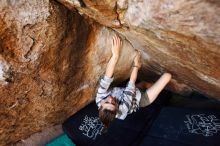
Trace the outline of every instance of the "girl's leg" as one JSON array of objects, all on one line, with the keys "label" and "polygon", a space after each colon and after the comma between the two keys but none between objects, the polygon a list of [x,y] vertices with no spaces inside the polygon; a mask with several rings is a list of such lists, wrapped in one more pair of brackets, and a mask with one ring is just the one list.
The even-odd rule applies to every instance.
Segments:
[{"label": "girl's leg", "polygon": [[150,105],[155,99],[156,99],[160,92],[161,92],[171,79],[171,74],[169,73],[164,73],[150,88],[149,87],[145,93],[145,96],[148,96],[149,100]]},{"label": "girl's leg", "polygon": [[165,73],[153,84],[148,82],[144,82],[144,81],[137,84],[136,83],[136,87],[140,89],[142,93],[141,92],[142,96],[140,102],[140,107],[144,107],[150,104],[156,99],[159,94],[164,88],[171,79],[171,74],[167,73]]}]

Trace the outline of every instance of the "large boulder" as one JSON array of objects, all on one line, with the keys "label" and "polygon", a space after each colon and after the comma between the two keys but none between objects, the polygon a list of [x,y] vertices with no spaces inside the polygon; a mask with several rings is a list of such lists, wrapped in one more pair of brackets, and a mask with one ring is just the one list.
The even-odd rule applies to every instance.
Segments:
[{"label": "large boulder", "polygon": [[[76,91],[80,87],[84,87],[85,71],[87,64],[83,62],[85,54],[86,44],[91,28],[87,21],[81,17],[78,13],[70,12],[63,6],[59,4],[45,0],[31,1],[22,0],[18,1],[1,1],[0,4],[0,96],[0,145],[5,145],[8,143],[15,142],[26,137],[35,132],[43,129],[44,127],[59,123],[91,101],[90,95],[91,89],[86,92]],[[77,93],[68,96],[73,90]],[[84,92],[88,97],[83,99]]]},{"label": "large boulder", "polygon": [[180,93],[188,93],[194,90],[211,97],[218,99],[220,99],[220,71],[219,67],[220,61],[220,21],[219,17],[220,13],[220,1],[216,0],[196,0],[192,1],[182,0],[160,0],[156,1],[152,0],[124,0],[104,1],[100,3],[98,0],[71,0],[57,0],[71,10],[77,9],[80,14],[89,17],[106,26],[114,28],[118,32],[122,34],[132,45],[135,48],[142,52],[143,66],[141,76],[144,78],[150,74],[146,72],[151,71],[157,74],[160,74],[165,71],[172,72],[174,80],[171,89]]},{"label": "large boulder", "polygon": [[214,0],[206,1],[198,0],[190,2],[183,0],[179,1],[169,0],[158,1],[148,0],[137,1],[133,0],[109,0],[100,2],[95,0],[58,0],[59,2],[45,0],[31,1],[22,0],[18,1],[8,1],[4,0],[0,2],[0,96],[0,145],[6,145],[25,138],[33,133],[55,124],[61,123],[68,117],[73,114],[93,100],[99,78],[103,75],[107,63],[111,56],[111,40],[112,36],[115,32],[119,34],[123,40],[123,44],[119,61],[115,70],[115,83],[119,83],[129,78],[131,68],[134,55],[134,49],[141,50],[143,65],[139,75],[139,79],[154,81],[162,73],[166,71],[173,73],[173,79],[169,87],[169,89],[181,94],[185,94],[195,90],[214,98],[220,99],[220,72],[218,68],[220,61],[219,21],[218,17],[220,10],[219,2]]},{"label": "large boulder", "polygon": [[[111,38],[115,32],[94,22],[84,18],[74,11],[70,11],[58,3],[53,1],[49,2],[45,0],[29,2],[25,1],[11,2],[1,1],[0,26],[1,26],[0,33],[0,96],[0,145],[6,145],[25,138],[34,133],[52,125],[62,123],[65,119],[79,110],[92,101],[96,90],[96,86],[100,78],[103,74],[107,63],[111,56]],[[115,80],[119,82],[128,79],[134,55],[134,50],[128,41],[124,41],[120,58],[116,70]]]}]

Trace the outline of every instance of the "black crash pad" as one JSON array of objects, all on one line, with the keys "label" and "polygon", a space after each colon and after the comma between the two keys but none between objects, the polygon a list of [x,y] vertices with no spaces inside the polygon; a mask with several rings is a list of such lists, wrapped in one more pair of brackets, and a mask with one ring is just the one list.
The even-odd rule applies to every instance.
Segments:
[{"label": "black crash pad", "polygon": [[159,111],[155,108],[151,106],[147,108],[142,108],[138,110],[138,111],[130,115],[129,114],[125,120],[123,120],[115,119],[110,126],[107,132],[103,134],[103,126],[99,119],[97,114],[98,112],[95,103],[91,103],[91,104],[87,106],[79,112],[68,119],[63,123],[63,129],[64,131],[77,146],[86,146],[90,145],[101,146],[106,145],[104,146],[112,145],[117,146],[121,146],[136,145],[133,143],[135,143],[140,135],[140,134],[145,127],[149,128],[151,123],[153,119]]},{"label": "black crash pad", "polygon": [[98,113],[96,104],[93,102],[66,120],[62,125],[64,131],[71,140],[78,146],[91,145],[91,144],[95,139],[101,135],[103,129],[103,125],[100,121],[98,117]]},{"label": "black crash pad", "polygon": [[161,110],[159,115],[152,125],[151,129],[147,133],[141,144],[141,145],[166,146],[182,146],[186,145],[193,146],[220,146],[220,111],[214,110],[200,109],[178,108],[170,107],[166,107]]},{"label": "black crash pad", "polygon": [[159,112],[164,103],[165,103],[170,95],[168,92],[163,91],[155,101],[154,103],[144,108],[140,108],[138,111],[127,116],[125,120],[115,119],[110,125],[107,132],[103,134],[103,126],[98,117],[98,110],[96,105],[94,102],[90,104],[66,120],[63,124],[63,130],[74,143],[78,146],[89,146],[93,145],[98,146],[113,146],[111,145],[118,146],[134,146],[139,145],[143,137],[143,130],[149,129],[153,121]]}]

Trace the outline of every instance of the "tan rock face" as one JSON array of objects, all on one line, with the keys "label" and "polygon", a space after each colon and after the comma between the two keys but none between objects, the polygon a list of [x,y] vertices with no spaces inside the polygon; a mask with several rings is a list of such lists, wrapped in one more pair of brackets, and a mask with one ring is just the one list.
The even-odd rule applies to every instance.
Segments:
[{"label": "tan rock face", "polygon": [[[111,39],[113,34],[112,30],[108,29],[90,21],[86,20],[76,12],[72,12],[56,2],[51,2],[43,1],[32,2],[20,1],[17,3],[10,3],[2,2],[0,16],[1,20],[0,39],[0,96],[0,145],[4,145],[15,142],[28,136],[44,128],[58,123],[62,123],[65,119],[80,109],[93,100],[96,89],[97,82],[105,70],[104,69],[111,56]],[[134,55],[134,50],[128,42],[124,42],[120,59],[116,71],[115,79],[120,81],[128,78]],[[130,55],[130,59],[126,58]]]},{"label": "tan rock face", "polygon": [[[41,130],[45,127],[56,123],[60,123],[69,116],[81,108],[93,99],[89,96],[93,90],[87,90],[85,93],[80,90],[76,93],[72,93],[84,84],[79,81],[85,78],[86,63],[83,58],[87,53],[85,48],[91,28],[90,26],[79,14],[70,12],[64,6],[52,1],[50,4],[47,0],[31,1],[24,1],[16,2],[1,1],[0,7],[0,84],[0,145],[17,141],[28,136],[34,132]],[[81,94],[84,95],[91,98],[82,98]]]},{"label": "tan rock face", "polygon": [[[109,9],[102,10],[97,6],[95,1],[84,1],[84,7],[80,6],[75,6],[67,1],[63,0],[58,0],[68,7],[75,7],[80,12],[87,16],[92,18],[104,25],[112,27],[121,34],[131,43],[134,48],[138,49],[142,52],[143,64],[143,68],[141,74],[142,78],[146,78],[150,69],[155,73],[160,74],[165,71],[171,72],[175,80],[172,84],[177,87],[184,87],[183,90],[172,88],[172,90],[182,93],[186,93],[191,90],[195,90],[199,92],[220,100],[220,71],[219,67],[220,59],[220,21],[219,17],[220,13],[220,4],[218,0],[209,0],[205,1],[201,0],[190,1],[182,0],[161,0],[157,1],[151,0],[118,0],[111,3],[111,8],[109,2],[101,3]],[[100,20],[99,14],[107,13],[108,12],[112,14],[116,13],[118,17],[111,17],[111,14]],[[120,25],[110,25],[116,18],[120,23]],[[86,11],[91,9],[95,10],[92,16]],[[184,89],[190,89],[187,91]]]},{"label": "tan rock face", "polygon": [[83,0],[85,1],[79,0],[74,0],[70,1],[66,0],[58,0],[59,2],[63,4],[68,8],[72,10],[75,10],[76,7],[78,11],[81,15],[85,15],[84,14],[89,17],[92,18],[105,26],[114,27],[119,27],[120,25],[120,23],[117,18],[118,16],[116,10],[115,12],[116,0],[107,0],[103,1],[95,0]]},{"label": "tan rock face", "polygon": [[[15,142],[26,137],[35,132],[57,123],[61,123],[68,117],[93,100],[98,80],[105,70],[106,65],[111,55],[111,38],[114,32],[110,29],[100,25],[111,27],[118,32],[123,40],[123,45],[121,55],[115,71],[115,77],[116,83],[129,78],[130,71],[134,55],[134,47],[142,52],[143,65],[138,78],[152,81],[165,71],[173,73],[173,79],[168,88],[179,93],[185,94],[195,90],[215,98],[220,99],[220,71],[218,67],[220,62],[219,19],[220,6],[218,0],[206,1],[198,0],[190,2],[183,0],[178,1],[170,0],[157,1],[149,0],[135,1],[137,0],[120,0],[94,1],[86,0],[82,1],[74,0],[57,0],[61,3],[46,0],[30,1],[20,0],[19,2],[2,0],[0,3],[0,96],[0,145],[4,145]],[[100,23],[100,24],[95,23],[90,18]],[[83,17],[76,13],[79,12]]]}]

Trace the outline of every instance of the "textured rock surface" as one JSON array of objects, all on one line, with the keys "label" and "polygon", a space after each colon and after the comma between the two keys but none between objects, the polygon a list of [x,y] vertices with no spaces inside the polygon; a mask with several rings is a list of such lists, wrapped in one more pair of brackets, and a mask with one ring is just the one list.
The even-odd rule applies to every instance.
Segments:
[{"label": "textured rock surface", "polygon": [[[16,1],[10,1],[4,0],[0,2],[0,96],[0,145],[4,145],[15,142],[28,136],[33,133],[55,124],[60,123],[65,119],[93,100],[96,85],[100,75],[104,73],[104,69],[111,55],[110,46],[110,41],[113,31],[90,20],[90,17],[101,24],[112,28],[120,34],[124,41],[121,56],[115,72],[115,77],[116,81],[123,81],[129,77],[129,73],[134,55],[134,48],[141,50],[143,61],[143,67],[140,73],[140,78],[154,80],[156,74],[160,74],[165,71],[171,72],[174,79],[168,88],[179,93],[188,93],[195,90],[207,95],[220,99],[220,72],[219,68],[220,58],[220,24],[218,16],[220,15],[220,3],[216,0],[199,0],[191,1],[181,0],[177,1],[173,0],[161,0],[157,1],[149,0],[109,0],[100,2],[96,0],[91,1],[87,0],[80,1],[76,0],[57,0],[67,7],[65,7],[56,2],[47,0],[29,1],[24,0]],[[84,16],[80,16],[77,11]]]},{"label": "textured rock surface", "polygon": [[[37,1],[1,2],[0,25],[1,26],[0,33],[0,96],[0,145],[5,145],[8,143],[12,143],[25,138],[33,133],[55,124],[60,123],[74,113],[93,100],[97,82],[104,71],[103,69],[110,58],[111,54],[109,38],[112,38],[113,32],[110,30],[92,22],[86,20],[77,13],[69,11],[63,6],[53,1],[50,2],[41,0]],[[120,56],[119,66],[116,70],[117,75],[115,76],[116,80],[123,80],[128,78],[129,74],[128,70],[130,69],[134,50],[129,43],[124,42],[122,51],[124,55]],[[131,57],[127,61],[127,56]]]},{"label": "textured rock surface", "polygon": [[[127,0],[107,1],[100,3],[93,1],[86,0],[82,1],[72,0],[71,2],[66,0],[57,0],[72,10],[75,8],[82,14],[92,18],[102,24],[113,28],[124,36],[133,46],[142,52],[144,67],[142,72],[142,76],[144,79],[149,69],[158,74],[167,71],[172,73],[175,80],[172,84],[171,89],[184,93],[194,90],[212,97],[215,98],[220,99],[220,71],[219,67],[220,59],[220,21],[219,17],[220,13],[220,1],[216,0],[196,0],[192,1],[184,0],[161,0],[157,1],[151,0]],[[105,17],[104,19],[99,15],[103,13]],[[101,7],[108,7],[105,9],[98,9]],[[111,22],[119,22],[120,26],[118,23],[108,23]],[[89,12],[94,9],[93,13]],[[79,1],[79,5],[75,4]]]},{"label": "textured rock surface", "polygon": [[[64,7],[53,2],[49,3],[47,0],[31,1],[1,1],[0,8],[0,81],[1,79],[0,88],[0,145],[6,145],[7,142],[14,142],[28,136],[34,132],[38,131],[45,127],[53,124],[62,122],[67,117],[92,100],[80,97],[85,93],[79,92],[67,98],[70,93],[78,88],[81,84],[78,80],[82,78],[86,63],[79,61],[84,58],[86,43],[90,29],[89,25],[79,14],[70,12]],[[87,90],[87,95],[90,95],[91,90]]]}]

